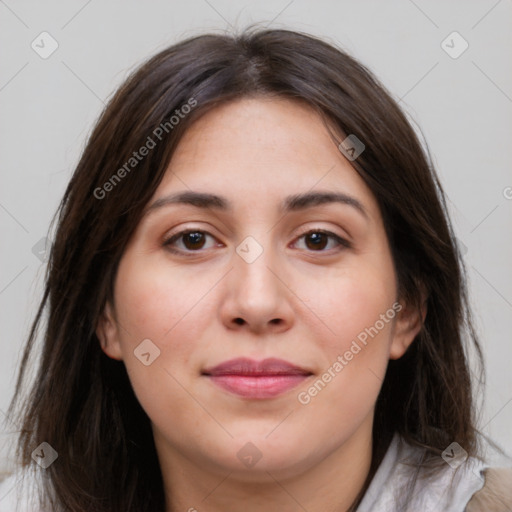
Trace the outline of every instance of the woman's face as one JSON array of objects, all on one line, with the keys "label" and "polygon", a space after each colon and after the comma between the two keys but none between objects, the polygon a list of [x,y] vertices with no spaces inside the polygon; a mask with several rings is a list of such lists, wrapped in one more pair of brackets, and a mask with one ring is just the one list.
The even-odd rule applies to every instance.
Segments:
[{"label": "woman's face", "polygon": [[[286,99],[242,99],[215,109],[194,124],[181,141],[166,173],[121,259],[115,283],[114,304],[107,307],[96,331],[108,356],[124,361],[136,396],[151,420],[159,457],[169,465],[176,461],[206,471],[236,472],[246,479],[264,478],[267,470],[277,478],[299,474],[324,460],[330,454],[370,443],[374,405],[390,358],[400,357],[419,329],[409,309],[397,302],[396,275],[381,216],[374,196],[332,140],[320,117],[307,107]],[[280,359],[275,365],[257,365],[268,358]],[[238,358],[248,358],[256,366],[235,363]],[[220,199],[193,198],[193,194],[215,195]],[[175,199],[186,192],[187,202]],[[339,194],[338,200],[320,194]]]}]

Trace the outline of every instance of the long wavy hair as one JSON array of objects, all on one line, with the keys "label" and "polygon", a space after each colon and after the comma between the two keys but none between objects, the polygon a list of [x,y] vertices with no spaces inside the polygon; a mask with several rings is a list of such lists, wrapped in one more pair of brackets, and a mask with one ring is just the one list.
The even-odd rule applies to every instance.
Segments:
[{"label": "long wavy hair", "polygon": [[[466,292],[465,272],[448,215],[445,198],[430,157],[399,106],[371,72],[337,46],[307,34],[288,30],[267,30],[251,27],[234,34],[208,34],[191,37],[160,52],[134,71],[109,101],[91,134],[52,223],[55,228],[45,279],[44,293],[24,349],[15,392],[9,411],[20,424],[18,455],[23,467],[33,464],[30,453],[44,440],[58,452],[59,458],[44,471],[43,495],[53,511],[90,512],[164,512],[165,506],[162,479],[149,420],[133,393],[123,362],[110,359],[102,351],[95,330],[100,313],[112,295],[117,266],[144,209],[160,183],[176,147],[188,127],[202,115],[220,105],[244,97],[280,97],[300,101],[312,107],[326,121],[335,145],[352,133],[366,145],[365,151],[352,163],[378,201],[396,269],[400,297],[409,304],[422,306],[422,291],[426,292],[428,313],[419,334],[401,359],[390,361],[375,409],[371,471],[352,509],[356,508],[396,431],[409,443],[425,448],[425,464],[436,470],[440,452],[455,440],[472,456],[478,453],[468,355],[468,347],[476,349],[477,361],[481,361],[481,352],[471,319]],[[166,121],[157,145],[130,172],[122,173],[122,182],[108,181]],[[171,128],[168,119],[192,98],[198,103]],[[41,350],[35,350],[42,326]],[[36,362],[35,374],[29,371],[31,360]]]}]

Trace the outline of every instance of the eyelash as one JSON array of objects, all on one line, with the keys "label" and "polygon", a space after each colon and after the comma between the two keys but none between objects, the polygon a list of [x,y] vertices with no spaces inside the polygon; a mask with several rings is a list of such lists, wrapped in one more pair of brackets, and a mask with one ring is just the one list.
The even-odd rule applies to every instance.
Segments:
[{"label": "eyelash", "polygon": [[[177,250],[171,247],[171,244],[178,240],[185,235],[193,233],[199,233],[215,238],[209,233],[199,229],[186,229],[175,234],[164,240],[163,244],[171,253],[188,256],[192,256],[196,253],[204,252],[202,249],[194,250]],[[297,238],[297,240],[312,234],[317,234],[317,233],[326,235],[330,238],[334,239],[338,244],[338,250],[341,250],[352,247],[351,243],[345,239],[330,231],[322,229],[313,229],[304,233]],[[315,253],[330,252],[330,250],[325,251],[324,249],[316,251],[311,249],[311,252]]]}]

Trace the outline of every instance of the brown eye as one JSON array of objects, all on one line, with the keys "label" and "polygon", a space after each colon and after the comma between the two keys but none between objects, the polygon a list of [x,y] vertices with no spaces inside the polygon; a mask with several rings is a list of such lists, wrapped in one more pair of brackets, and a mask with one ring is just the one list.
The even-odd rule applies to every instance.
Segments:
[{"label": "brown eye", "polygon": [[190,250],[199,249],[203,247],[205,239],[204,233],[195,231],[197,232],[192,232],[186,233],[182,235],[182,239],[185,247]]},{"label": "brown eye", "polygon": [[313,232],[305,235],[306,245],[309,249],[317,250],[321,250],[325,248],[329,240],[329,236],[324,233],[320,232]]},{"label": "brown eye", "polygon": [[[305,249],[315,252],[327,252],[332,248],[340,250],[344,248],[348,248],[352,246],[348,241],[344,239],[332,232],[316,229],[303,234],[298,240],[304,240]],[[331,245],[324,251],[329,244]],[[332,244],[333,240],[335,244]]]},{"label": "brown eye", "polygon": [[199,252],[200,250],[205,248],[207,238],[214,240],[213,236],[205,232],[198,230],[186,230],[178,233],[172,236],[167,240],[163,242],[163,246],[172,252],[176,253]]}]

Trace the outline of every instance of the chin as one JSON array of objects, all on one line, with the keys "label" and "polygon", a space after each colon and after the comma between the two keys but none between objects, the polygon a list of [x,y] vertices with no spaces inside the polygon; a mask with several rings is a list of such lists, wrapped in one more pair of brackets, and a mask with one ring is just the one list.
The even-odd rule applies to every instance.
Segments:
[{"label": "chin", "polygon": [[[265,438],[270,430],[263,435],[244,435],[228,441],[227,445],[219,446],[212,455],[212,462],[223,472],[232,472],[235,477],[241,481],[257,483],[268,482],[271,474],[274,478],[285,479],[297,476],[314,464],[318,463],[321,458],[320,451],[313,446],[309,448],[305,445],[300,435],[295,440],[292,436],[271,438]],[[220,453],[224,452],[225,456],[219,458]]]}]

